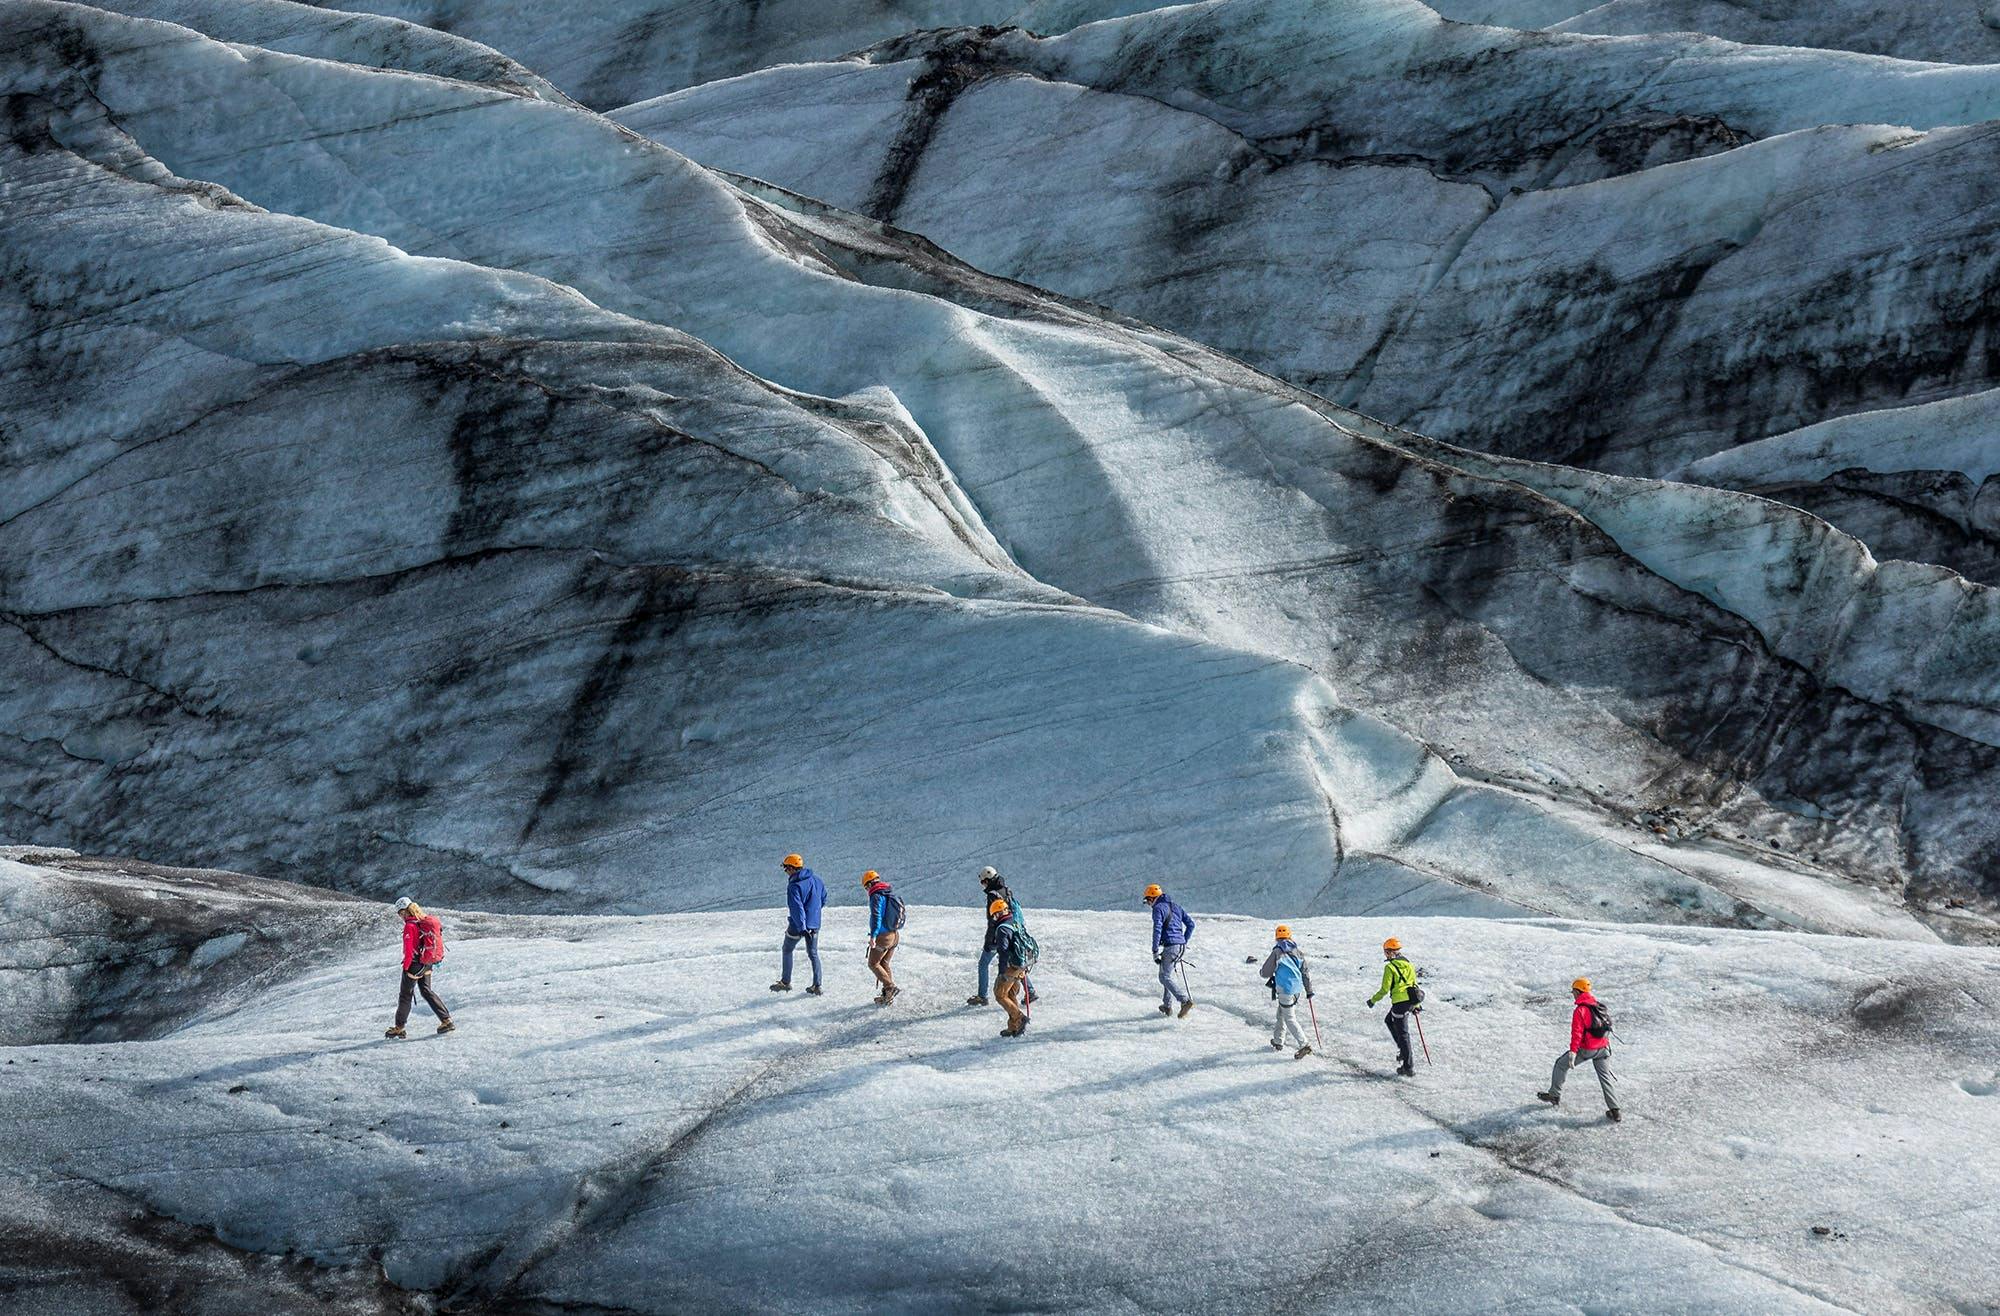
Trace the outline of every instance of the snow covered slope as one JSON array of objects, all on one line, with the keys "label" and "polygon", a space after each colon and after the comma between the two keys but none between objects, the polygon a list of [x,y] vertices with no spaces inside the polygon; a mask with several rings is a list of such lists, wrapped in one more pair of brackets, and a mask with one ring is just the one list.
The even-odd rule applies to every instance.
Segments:
[{"label": "snow covered slope", "polygon": [[1206,4],[1159,10],[1039,39],[1017,30],[917,33],[841,61],[776,68],[628,106],[618,118],[705,163],[768,180],[921,232],[979,267],[1105,304],[1190,335],[1368,413],[1467,446],[1630,473],[1672,475],[1686,460],[1848,412],[1963,393],[2000,382],[1987,342],[2000,299],[1993,120],[2000,116],[2000,67],[1942,68],[1846,54],[1736,45],[1687,35],[1605,40],[1452,25],[1403,0],[1347,4]]},{"label": "snow covered slope", "polygon": [[[163,1261],[147,1281],[283,1254],[287,1270],[261,1272],[367,1309],[389,1309],[380,1279],[460,1304],[520,1311],[1358,1310],[1491,1311],[1631,1310],[1980,1311],[1998,1291],[1995,1145],[2000,1145],[2000,952],[1791,935],[1466,920],[1294,920],[1314,974],[1325,1056],[1298,1062],[1268,1049],[1269,1001],[1250,963],[1268,947],[1269,923],[1198,913],[1191,1017],[1162,1020],[1141,915],[1032,912],[1041,1000],[1026,1038],[1003,1042],[997,1010],[968,1008],[979,914],[960,903],[913,907],[892,1008],[868,1003],[857,910],[834,910],[826,938],[828,996],[768,993],[781,912],[604,919],[446,915],[449,954],[436,980],[460,1031],[432,1037],[421,1005],[408,1042],[380,1039],[394,1000],[398,946],[392,912],[377,905],[376,941],[295,953],[284,978],[244,985],[190,959],[165,966],[205,1008],[146,1041],[12,1046],[1,1069],[12,1119],[0,1155],[0,1226],[10,1239],[62,1210],[71,1228],[48,1234],[15,1310],[146,1310],[144,1300],[88,1284],[97,1236],[149,1220],[211,1243]],[[0,861],[6,908],[59,897],[63,914],[38,931],[81,941],[136,902],[195,906],[218,930],[259,931],[267,888],[241,899],[223,878],[56,858],[57,868]],[[1615,1013],[1625,1123],[1610,1126],[1586,1077],[1554,1112],[1533,1099],[1566,1035],[1568,979],[1588,972]],[[1431,985],[1424,1030],[1436,1065],[1397,1082],[1379,1012],[1365,1009],[1388,932],[1402,936]],[[0,974],[0,1005],[21,1002],[35,975]],[[327,924],[349,929],[353,905],[327,901]]]},{"label": "snow covered slope", "polygon": [[[739,188],[576,107],[486,86],[273,53],[80,6],[26,2],[9,8],[5,76],[14,92],[7,365],[40,386],[14,395],[0,531],[9,829],[18,838],[207,857],[244,855],[337,885],[384,891],[420,865],[461,898],[544,907],[695,908],[760,902],[771,848],[809,847],[836,871],[878,864],[930,883],[986,858],[1033,867],[1067,903],[1121,903],[1133,874],[1177,870],[1242,910],[1454,909],[1919,931],[1875,891],[1934,919],[1993,880],[1992,598],[1970,589],[1946,618],[1925,597],[1852,643],[1818,644],[1871,578],[1853,542],[1750,514],[1738,496],[1619,485],[1614,533],[1571,495],[1374,425],[1181,339],[972,271],[916,240],[768,188]],[[1700,572],[1625,535],[1708,527]],[[1708,584],[1736,574],[1770,584],[1732,593]]]}]

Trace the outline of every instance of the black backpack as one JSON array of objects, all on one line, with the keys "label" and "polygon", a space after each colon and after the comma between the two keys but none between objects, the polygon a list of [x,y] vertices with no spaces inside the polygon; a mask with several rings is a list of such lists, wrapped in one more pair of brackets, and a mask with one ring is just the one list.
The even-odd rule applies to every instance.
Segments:
[{"label": "black backpack", "polygon": [[[1406,990],[1405,1003],[1412,1008],[1421,1006],[1426,996],[1417,980],[1417,970],[1409,964],[1407,960],[1400,961],[1408,972],[1407,981],[1401,983]],[[1399,979],[1403,976],[1398,974]]]},{"label": "black backpack", "polygon": [[888,908],[887,912],[893,917],[889,920],[891,926],[891,930],[899,932],[904,926],[906,918],[906,910],[903,900],[892,892],[888,892],[883,895]]},{"label": "black backpack", "polygon": [[1596,1002],[1586,1003],[1586,1007],[1590,1012],[1590,1021],[1584,1030],[1587,1036],[1600,1039],[1610,1036],[1613,1030],[1612,1018],[1608,1010]]}]

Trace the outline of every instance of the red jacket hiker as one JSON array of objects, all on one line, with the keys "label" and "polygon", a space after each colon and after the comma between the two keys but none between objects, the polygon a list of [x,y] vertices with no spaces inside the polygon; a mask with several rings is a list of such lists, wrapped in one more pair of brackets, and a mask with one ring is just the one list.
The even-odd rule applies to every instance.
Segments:
[{"label": "red jacket hiker", "polygon": [[418,918],[406,920],[403,925],[403,969],[406,973],[423,968],[417,960],[419,940],[427,932],[434,944],[441,944],[441,924],[437,916],[426,914]]},{"label": "red jacket hiker", "polygon": [[[444,1003],[433,991],[430,975],[437,960],[442,958],[442,935],[440,919],[428,914],[409,897],[397,900],[396,911],[402,920],[403,951],[399,976],[400,990],[395,1022],[384,1034],[390,1038],[404,1038],[414,994],[420,993],[439,1021],[437,1033],[454,1032],[455,1026]],[[424,961],[424,950],[430,950],[430,964]]]},{"label": "red jacket hiker", "polygon": [[1587,991],[1575,995],[1576,1004],[1573,1012],[1569,1051],[1581,1053],[1602,1050],[1610,1045],[1610,1037],[1594,1037],[1587,1032],[1592,1019],[1590,1006],[1597,1004],[1595,997]]}]

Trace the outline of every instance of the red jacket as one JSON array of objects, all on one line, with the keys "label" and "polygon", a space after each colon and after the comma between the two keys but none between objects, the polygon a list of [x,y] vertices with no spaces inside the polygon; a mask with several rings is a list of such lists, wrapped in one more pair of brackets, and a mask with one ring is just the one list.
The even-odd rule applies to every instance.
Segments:
[{"label": "red jacket", "polygon": [[427,930],[435,937],[441,936],[441,924],[436,916],[427,914],[421,918],[405,920],[403,924],[403,971],[408,972],[417,967],[415,958],[420,934]]},{"label": "red jacket", "polygon": [[1593,1037],[1587,1032],[1591,1019],[1591,1013],[1587,1006],[1598,1003],[1591,993],[1584,993],[1576,997],[1576,1004],[1572,1016],[1570,1045],[1569,1049],[1574,1052],[1588,1052],[1607,1048],[1610,1043],[1608,1037]]}]

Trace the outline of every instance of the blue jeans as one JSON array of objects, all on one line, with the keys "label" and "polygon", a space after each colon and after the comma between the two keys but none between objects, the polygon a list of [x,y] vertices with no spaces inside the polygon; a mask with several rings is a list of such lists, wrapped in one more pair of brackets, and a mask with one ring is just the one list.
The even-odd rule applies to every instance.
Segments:
[{"label": "blue jeans", "polygon": [[[996,950],[990,947],[983,950],[978,963],[978,995],[982,997],[989,996],[990,971],[997,954]],[[1032,997],[1034,993],[1031,978],[1024,978],[1024,985],[1027,996]]]},{"label": "blue jeans", "polygon": [[781,981],[791,982],[795,948],[801,938],[805,941],[807,952],[813,971],[813,986],[821,986],[821,964],[817,949],[818,929],[801,931],[788,929],[783,943]]},{"label": "blue jeans", "polygon": [[1185,951],[1185,944],[1162,946],[1159,970],[1159,979],[1163,987],[1163,1005],[1170,1005],[1176,999],[1185,1002],[1192,999],[1174,979],[1174,973]]}]

